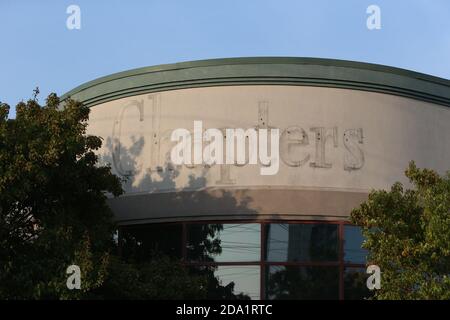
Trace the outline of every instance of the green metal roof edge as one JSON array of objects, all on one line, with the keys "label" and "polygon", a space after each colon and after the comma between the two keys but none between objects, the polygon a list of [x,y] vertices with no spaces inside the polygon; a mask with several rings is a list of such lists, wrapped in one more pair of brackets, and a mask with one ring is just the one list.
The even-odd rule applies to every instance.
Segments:
[{"label": "green metal roof edge", "polygon": [[408,70],[375,64],[341,60],[312,58],[280,57],[251,57],[247,58],[234,58],[203,60],[161,65],[134,69],[105,76],[83,84],[64,94],[62,100],[71,97],[84,103],[90,107],[104,102],[145,93],[197,87],[236,85],[300,85],[344,88],[385,93],[402,96],[447,106],[450,106],[450,80]]}]

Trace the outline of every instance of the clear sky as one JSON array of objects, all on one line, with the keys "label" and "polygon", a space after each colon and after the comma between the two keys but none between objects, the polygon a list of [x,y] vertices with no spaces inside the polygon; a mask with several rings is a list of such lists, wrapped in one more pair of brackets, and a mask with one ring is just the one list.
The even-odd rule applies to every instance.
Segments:
[{"label": "clear sky", "polygon": [[[40,102],[50,91],[61,95],[83,83],[105,75],[133,68],[182,61],[215,58],[251,56],[291,56],[333,58],[376,63],[409,69],[450,79],[450,0],[205,0],[122,0],[0,0],[0,101],[13,105],[21,100],[30,98],[35,87],[40,86]],[[78,5],[81,10],[81,30],[69,30],[66,26],[67,17],[66,8],[72,4]],[[369,30],[366,25],[367,15],[366,10],[373,3],[381,8],[381,30]]]}]

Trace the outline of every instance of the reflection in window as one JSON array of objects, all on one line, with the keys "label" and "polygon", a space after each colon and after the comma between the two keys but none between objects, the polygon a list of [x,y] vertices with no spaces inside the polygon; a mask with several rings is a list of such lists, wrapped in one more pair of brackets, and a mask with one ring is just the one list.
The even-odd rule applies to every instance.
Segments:
[{"label": "reflection in window", "polygon": [[225,262],[248,261],[260,261],[260,224],[192,224],[188,226],[188,236],[187,245],[188,259],[191,261],[206,261]]},{"label": "reflection in window", "polygon": [[360,227],[356,226],[348,225],[344,225],[344,261],[347,263],[359,263],[363,264],[366,263],[367,255],[367,250],[360,247],[364,240]]},{"label": "reflection in window", "polygon": [[344,300],[359,300],[371,297],[374,293],[368,289],[366,282],[369,275],[366,272],[366,268],[353,268],[347,267],[349,268],[345,268],[344,277]]},{"label": "reflection in window", "polygon": [[222,286],[234,286],[233,290],[234,294],[239,295],[244,298],[256,299],[260,299],[260,270],[259,266],[219,266],[214,274],[219,280]]},{"label": "reflection in window", "polygon": [[[192,273],[205,277],[205,299],[260,299],[261,276],[265,287],[265,299],[339,299],[339,279],[344,279],[342,291],[345,299],[359,299],[371,297],[374,293],[366,288],[367,275],[364,266],[366,262],[367,250],[361,248],[364,239],[360,227],[342,224],[342,240],[339,234],[339,225],[335,223],[304,223],[246,223],[242,224],[232,223],[185,223],[185,234],[181,223],[152,224],[120,227],[120,240],[122,256],[125,260],[140,263],[148,262],[157,254],[162,254],[177,258],[185,257],[184,262]],[[265,228],[263,243],[261,243],[261,225]],[[339,253],[340,240],[343,245],[342,257]],[[339,271],[338,263],[343,263],[342,275]],[[264,249],[264,256],[261,257],[261,244]],[[264,265],[264,274],[261,274],[261,265]]]},{"label": "reflection in window", "polygon": [[125,259],[132,259],[138,262],[147,262],[155,253],[161,253],[172,257],[181,258],[182,225],[178,224],[149,224],[147,225],[129,226],[121,228],[122,244],[122,254]]},{"label": "reflection in window", "polygon": [[190,269],[191,274],[203,277],[206,281],[206,295],[204,298],[211,300],[239,300],[260,299],[260,266],[221,266],[205,265],[192,267]]},{"label": "reflection in window", "polygon": [[289,261],[336,261],[338,258],[338,225],[334,224],[268,224],[266,231],[266,257],[267,261],[276,261],[280,262]]},{"label": "reflection in window", "polygon": [[318,299],[322,300],[335,299],[339,299],[339,268],[333,266],[329,267],[317,266],[308,267],[288,266],[269,266],[266,276],[266,299],[281,299],[285,300],[298,299]]}]

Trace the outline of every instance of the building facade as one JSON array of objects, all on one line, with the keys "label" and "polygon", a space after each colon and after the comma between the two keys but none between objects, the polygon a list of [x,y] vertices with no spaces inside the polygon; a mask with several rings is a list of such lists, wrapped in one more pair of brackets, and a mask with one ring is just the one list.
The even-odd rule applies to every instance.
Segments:
[{"label": "building facade", "polygon": [[[359,229],[347,223],[350,211],[366,199],[371,189],[388,189],[396,180],[407,184],[403,172],[412,159],[421,167],[432,168],[442,173],[450,169],[450,81],[401,69],[355,62],[305,58],[238,58],[189,62],[136,69],[104,77],[77,87],[65,95],[91,106],[89,133],[104,137],[103,146],[98,152],[101,163],[110,163],[114,173],[124,179],[124,196],[108,200],[119,225],[124,254],[131,251],[144,261],[156,249],[179,259],[195,272],[211,272],[235,297],[258,299],[355,299],[370,295],[365,286],[366,253],[361,247],[362,237]],[[279,171],[273,175],[260,175],[260,165],[245,164],[203,165],[194,164],[174,165],[169,154],[176,143],[170,138],[174,129],[185,128],[192,132],[194,121],[202,121],[203,128],[228,128],[279,129]]]}]

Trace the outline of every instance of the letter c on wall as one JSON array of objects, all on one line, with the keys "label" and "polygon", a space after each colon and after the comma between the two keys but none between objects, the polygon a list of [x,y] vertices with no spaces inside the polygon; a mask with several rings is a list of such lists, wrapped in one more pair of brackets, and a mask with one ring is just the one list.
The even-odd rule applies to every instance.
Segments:
[{"label": "letter c on wall", "polygon": [[139,117],[138,121],[141,122],[144,120],[144,104],[143,100],[134,100],[129,103],[122,107],[122,108],[115,120],[113,125],[112,140],[113,141],[112,148],[112,158],[113,166],[117,173],[122,176],[133,176],[136,172],[133,170],[124,170],[121,160],[121,153],[123,148],[121,143],[122,123],[124,115],[128,109],[133,108],[137,108],[139,113]]}]

